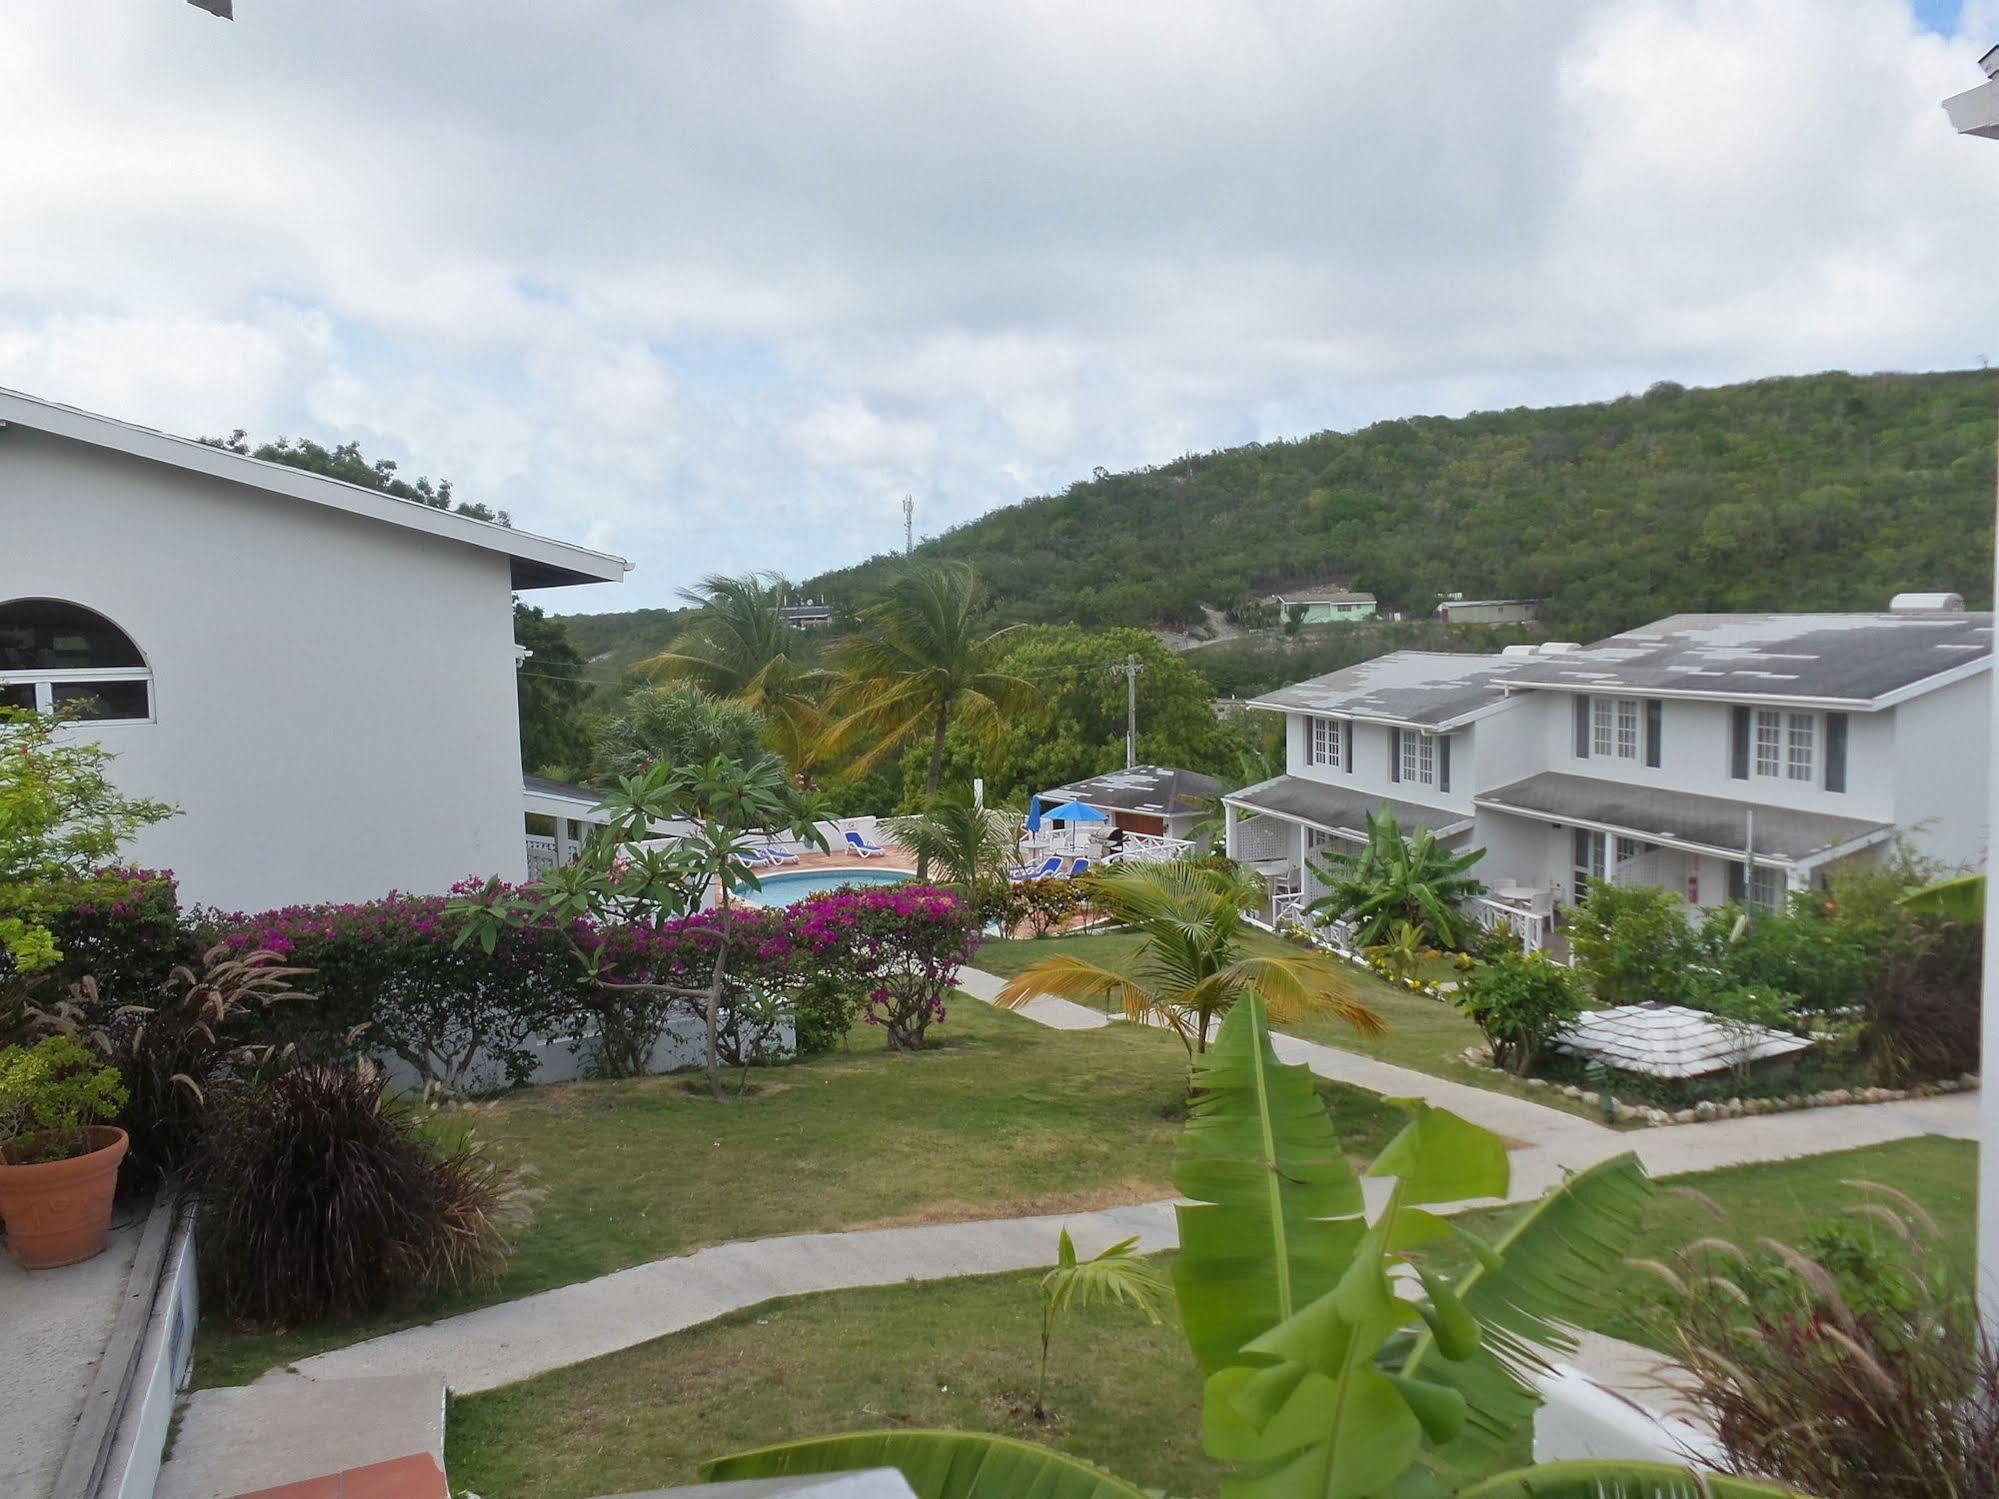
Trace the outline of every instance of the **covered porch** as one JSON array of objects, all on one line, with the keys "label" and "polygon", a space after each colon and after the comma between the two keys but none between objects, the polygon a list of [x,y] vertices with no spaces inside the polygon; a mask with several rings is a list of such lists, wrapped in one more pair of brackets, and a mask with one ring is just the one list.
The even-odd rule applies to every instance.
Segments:
[{"label": "covered porch", "polygon": [[528,877],[533,880],[553,868],[574,863],[592,830],[608,825],[608,817],[599,810],[603,794],[587,788],[535,775],[523,776],[525,840]]},{"label": "covered porch", "polygon": [[[1368,815],[1390,811],[1406,833],[1422,828],[1453,847],[1462,847],[1472,828],[1472,818],[1448,809],[1373,797],[1293,776],[1281,776],[1223,797],[1227,854],[1262,874],[1270,890],[1260,921],[1273,928],[1304,919],[1304,911],[1330,888],[1313,866],[1326,853],[1357,854],[1365,844]],[[1348,946],[1336,922],[1322,930],[1338,946]]]},{"label": "covered porch", "polygon": [[1576,903],[1594,883],[1655,886],[1681,893],[1689,914],[1732,903],[1778,910],[1792,892],[1813,888],[1828,866],[1886,842],[1895,832],[1890,824],[1555,773],[1543,773],[1478,796],[1495,897],[1509,885],[1551,909]]}]

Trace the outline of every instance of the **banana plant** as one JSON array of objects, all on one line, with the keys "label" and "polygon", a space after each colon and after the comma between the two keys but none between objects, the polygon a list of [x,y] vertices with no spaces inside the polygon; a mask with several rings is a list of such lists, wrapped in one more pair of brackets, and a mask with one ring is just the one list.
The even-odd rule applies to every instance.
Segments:
[{"label": "banana plant", "polygon": [[[1611,1461],[1544,1465],[1487,1479],[1539,1404],[1530,1378],[1573,1344],[1563,1328],[1624,1259],[1651,1191],[1633,1156],[1621,1156],[1570,1177],[1490,1244],[1434,1210],[1436,1204],[1507,1195],[1510,1172],[1502,1140],[1421,1100],[1397,1100],[1411,1117],[1364,1173],[1389,1187],[1371,1222],[1364,1209],[1363,1179],[1345,1157],[1307,1069],[1277,1060],[1262,999],[1250,993],[1233,1008],[1214,1046],[1197,1063],[1197,1090],[1175,1163],[1181,1248],[1172,1275],[1184,1333],[1204,1377],[1203,1436],[1208,1455],[1236,1466],[1222,1499],[1675,1499],[1772,1497],[1789,1491],[1665,1466]],[[961,1433],[880,1432],[788,1444],[709,1463],[703,1477],[736,1479],[894,1465],[924,1499],[992,1499],[1030,1492],[1045,1499],[1105,1499],[1139,1492],[1088,1463],[1005,1438]],[[1443,1245],[1468,1248],[1475,1266],[1453,1282],[1435,1263]]]}]

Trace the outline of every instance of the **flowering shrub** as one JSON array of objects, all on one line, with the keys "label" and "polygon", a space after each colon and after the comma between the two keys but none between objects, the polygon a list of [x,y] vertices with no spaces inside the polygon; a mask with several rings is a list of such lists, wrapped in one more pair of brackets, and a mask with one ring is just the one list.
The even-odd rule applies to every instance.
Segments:
[{"label": "flowering shrub", "polygon": [[24,1002],[50,1003],[86,976],[91,977],[108,1000],[119,1003],[145,1003],[177,964],[196,955],[195,945],[181,927],[178,895],[172,872],[115,867],[41,886],[38,920],[53,941],[57,953],[44,967],[23,973],[4,950],[0,950],[0,990],[13,990],[13,1002],[0,1005],[0,1035],[14,1028],[7,1015]]},{"label": "flowering shrub", "polygon": [[472,1067],[482,1057],[498,1062],[510,1083],[524,1081],[536,1062],[528,1042],[574,1026],[580,988],[573,958],[551,922],[510,928],[491,953],[453,945],[454,928],[442,918],[448,897],[393,894],[371,902],[287,907],[252,915],[201,912],[200,923],[232,951],[267,950],[292,967],[309,970],[300,982],[318,1001],[273,1015],[282,1035],[321,1055],[389,1049],[426,1081],[457,1094],[473,1083]]},{"label": "flowering shrub", "polygon": [[865,1020],[885,1028],[890,1049],[913,1050],[923,1046],[928,1025],[945,1019],[944,997],[954,985],[959,967],[974,955],[980,939],[978,915],[953,892],[923,885],[836,890],[806,899],[788,909],[795,924],[794,939],[816,961],[837,970],[865,1000]]},{"label": "flowering shrub", "polygon": [[1086,908],[1086,892],[1077,880],[1065,877],[1045,877],[1021,881],[1010,885],[998,914],[1009,932],[1024,922],[1035,938],[1043,937]]}]

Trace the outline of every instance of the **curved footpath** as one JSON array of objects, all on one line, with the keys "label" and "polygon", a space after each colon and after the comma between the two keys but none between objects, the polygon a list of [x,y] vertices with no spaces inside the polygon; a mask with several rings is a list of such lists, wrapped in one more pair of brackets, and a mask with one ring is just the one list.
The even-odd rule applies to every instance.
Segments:
[{"label": "curved footpath", "polygon": [[[739,1241],[656,1261],[311,1357],[259,1381],[342,1378],[441,1371],[449,1389],[463,1394],[487,1390],[655,1339],[777,1296],[1037,1268],[1053,1263],[1056,1234],[1067,1225],[1085,1256],[1134,1233],[1147,1253],[1176,1247],[1177,1231],[1169,1201],[1093,1212]],[[1977,1139],[1977,1101],[1974,1093],[1623,1132],[1513,1095],[1462,1084],[1290,1036],[1276,1035],[1275,1046],[1283,1060],[1303,1063],[1319,1076],[1393,1097],[1421,1097],[1515,1141],[1511,1200],[1534,1199],[1569,1172],[1631,1150],[1654,1177],[1840,1151],[1928,1134]],[[1093,1029],[1110,1023],[1101,1012],[1045,996],[1029,1001],[1019,1013],[1053,1029]],[[981,970],[965,969],[959,987],[970,996],[990,1002],[1005,981]],[[1368,1182],[1370,1209],[1376,1207],[1388,1184]]]}]

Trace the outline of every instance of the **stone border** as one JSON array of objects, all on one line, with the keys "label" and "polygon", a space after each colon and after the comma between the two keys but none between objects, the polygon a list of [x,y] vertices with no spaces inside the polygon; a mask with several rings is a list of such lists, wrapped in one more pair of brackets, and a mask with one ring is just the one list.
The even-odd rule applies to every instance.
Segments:
[{"label": "stone border", "polygon": [[[1660,1127],[1830,1107],[1884,1104],[1978,1089],[1978,1076],[1967,1074],[1957,1079],[1919,1085],[1910,1089],[1846,1088],[1778,1096],[1708,1100],[1676,1111],[1645,1104],[1629,1104],[1612,1097],[1612,1123]],[[1486,1046],[1476,1045],[1460,1054],[1460,1060],[1473,1067],[1513,1079],[1532,1089],[1550,1090],[1590,1108],[1602,1108],[1602,1093],[1572,1084],[1558,1085],[1545,1078],[1517,1076],[1491,1064]]]}]

